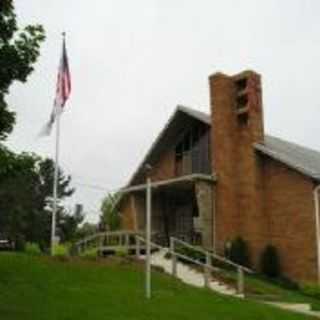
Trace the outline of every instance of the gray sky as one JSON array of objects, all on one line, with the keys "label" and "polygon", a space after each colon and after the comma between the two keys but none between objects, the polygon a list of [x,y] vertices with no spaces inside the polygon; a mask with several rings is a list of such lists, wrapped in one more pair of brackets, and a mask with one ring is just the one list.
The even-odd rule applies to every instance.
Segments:
[{"label": "gray sky", "polygon": [[72,93],[62,118],[61,149],[61,164],[64,170],[72,175],[77,191],[70,203],[82,202],[90,213],[89,219],[93,221],[97,216],[96,211],[105,192],[82,187],[79,183],[98,185],[108,189],[114,189],[126,183],[177,104],[183,104],[209,113],[208,76],[215,72],[236,73],[244,69],[253,69],[262,74],[266,132],[320,150],[320,97],[320,58],[320,1],[295,0],[285,1],[271,0],[259,1],[215,0],[185,1],[179,0],[88,0],[15,0],[19,24],[42,23],[48,35],[35,70],[27,84],[17,84],[12,87],[9,99],[10,104],[17,113],[17,124],[13,133],[8,141],[8,145],[17,151],[32,151],[45,156],[54,156],[54,135],[48,138],[36,139],[36,135],[47,120],[51,111],[61,47],[61,31],[67,31],[67,46],[72,77]]}]

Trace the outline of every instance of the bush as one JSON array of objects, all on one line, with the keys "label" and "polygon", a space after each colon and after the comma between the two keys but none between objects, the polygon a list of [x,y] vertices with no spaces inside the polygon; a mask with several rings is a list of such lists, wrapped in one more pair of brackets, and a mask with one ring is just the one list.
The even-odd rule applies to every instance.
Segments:
[{"label": "bush", "polygon": [[126,258],[128,255],[128,250],[124,249],[119,249],[115,252],[115,256],[121,258]]},{"label": "bush", "polygon": [[320,299],[320,286],[315,284],[304,284],[301,289],[302,293],[308,296],[318,299]]},{"label": "bush", "polygon": [[273,278],[279,278],[281,274],[280,263],[278,253],[276,247],[269,245],[268,244],[262,253],[261,258],[261,269],[262,273],[268,277]]},{"label": "bush", "polygon": [[23,235],[17,235],[14,240],[15,245],[15,249],[16,251],[20,251],[20,252],[25,250],[25,248],[26,244],[25,239]]},{"label": "bush", "polygon": [[231,246],[229,252],[229,256],[228,258],[235,263],[248,267],[250,267],[250,263],[249,252],[247,244],[241,237],[238,237],[231,242]]},{"label": "bush", "polygon": [[60,244],[55,244],[54,247],[54,256],[62,257],[66,257],[69,256],[69,249],[66,245]]},{"label": "bush", "polygon": [[[201,261],[199,262],[205,263],[206,257],[205,259],[205,255],[201,252],[197,251],[187,247],[179,247],[181,248],[176,248],[175,251],[180,254],[190,258],[194,260]],[[187,259],[177,256],[178,260],[187,264],[192,264],[192,262]],[[166,259],[170,259],[171,257],[171,253],[169,252],[167,252],[165,256]]]},{"label": "bush", "polygon": [[293,290],[299,290],[300,288],[299,284],[293,280],[285,276],[281,275],[276,281],[276,285],[277,284],[281,286],[286,289]]},{"label": "bush", "polygon": [[98,250],[96,248],[92,248],[92,249],[87,250],[80,256],[87,258],[97,258],[98,254]]},{"label": "bush", "polygon": [[25,250],[25,251],[27,254],[35,256],[43,254],[42,253],[42,252],[38,244],[36,243],[26,243]]}]

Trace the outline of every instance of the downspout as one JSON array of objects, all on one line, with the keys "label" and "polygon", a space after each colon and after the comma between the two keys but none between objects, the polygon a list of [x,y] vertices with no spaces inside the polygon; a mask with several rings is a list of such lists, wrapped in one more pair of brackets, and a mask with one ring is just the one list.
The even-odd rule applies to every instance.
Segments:
[{"label": "downspout", "polygon": [[320,185],[319,185],[314,189],[313,193],[314,197],[315,208],[315,212],[316,232],[316,236],[317,256],[317,276],[318,284],[320,284],[320,216],[319,218],[320,210],[320,206],[319,201],[320,201],[319,197]]}]

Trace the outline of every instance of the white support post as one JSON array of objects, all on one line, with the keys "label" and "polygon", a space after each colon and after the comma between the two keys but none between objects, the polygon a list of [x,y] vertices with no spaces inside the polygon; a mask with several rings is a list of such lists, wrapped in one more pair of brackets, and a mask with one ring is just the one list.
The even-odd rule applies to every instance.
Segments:
[{"label": "white support post", "polygon": [[319,185],[313,190],[314,195],[315,215],[315,224],[316,238],[317,258],[317,279],[319,285],[320,283],[320,216],[319,218],[320,212],[320,197],[319,193],[320,189],[320,185]]},{"label": "white support post", "polygon": [[170,239],[170,251],[172,263],[172,274],[175,278],[177,275],[177,257],[175,253],[175,245],[174,240],[171,236]]},{"label": "white support post", "polygon": [[58,178],[59,162],[59,158],[60,126],[60,114],[58,111],[56,118],[56,134],[55,155],[55,162],[54,173],[53,194],[53,209],[52,213],[51,230],[51,253],[52,257],[55,253],[56,231],[56,221],[57,209],[58,191],[57,193],[58,185]]},{"label": "white support post", "polygon": [[206,252],[206,264],[204,268],[204,273],[205,287],[208,288],[210,287],[210,282],[211,268],[211,257],[209,253],[210,252]]},{"label": "white support post", "polygon": [[244,292],[244,272],[242,268],[240,267],[238,267],[238,273],[237,271],[238,275],[237,288],[237,293],[239,294],[243,294]]},{"label": "white support post", "polygon": [[151,181],[150,177],[147,177],[146,199],[146,285],[145,283],[146,298],[149,299],[151,298]]},{"label": "white support post", "polygon": [[139,259],[140,257],[140,238],[139,240],[138,236],[136,236],[136,258]]}]

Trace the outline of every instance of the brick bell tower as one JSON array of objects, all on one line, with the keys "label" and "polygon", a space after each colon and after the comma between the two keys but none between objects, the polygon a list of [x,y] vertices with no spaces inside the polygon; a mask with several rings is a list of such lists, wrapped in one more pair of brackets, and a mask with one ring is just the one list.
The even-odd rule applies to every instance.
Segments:
[{"label": "brick bell tower", "polygon": [[260,75],[252,71],[245,71],[233,76],[229,76],[221,73],[216,73],[209,77],[210,90],[212,129],[211,127],[212,155],[212,170],[217,176],[215,199],[215,234],[216,248],[220,254],[224,250],[226,243],[239,235],[248,243],[252,262],[256,264],[258,254],[265,243],[266,237],[266,225],[263,215],[263,201],[262,197],[263,179],[262,164],[256,154],[252,144],[256,142],[262,142],[264,138],[262,96]]}]

